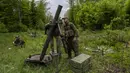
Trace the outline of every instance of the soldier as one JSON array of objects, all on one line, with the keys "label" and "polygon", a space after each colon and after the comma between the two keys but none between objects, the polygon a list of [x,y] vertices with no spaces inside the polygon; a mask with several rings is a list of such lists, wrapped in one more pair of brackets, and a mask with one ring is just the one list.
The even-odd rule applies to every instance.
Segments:
[{"label": "soldier", "polygon": [[25,44],[24,40],[21,40],[19,36],[16,36],[15,39],[16,40],[12,43],[16,46],[21,46],[21,47],[25,46]]},{"label": "soldier", "polygon": [[[50,42],[50,46],[52,50],[52,53],[54,53],[54,37],[56,40],[57,53],[61,55],[60,46],[61,45],[60,42],[61,42],[60,39],[60,35],[58,27],[58,25],[53,34],[53,36]],[[49,22],[45,27],[45,34],[49,35],[48,34],[48,33],[51,27],[53,26],[52,21],[53,20],[50,20],[50,24]]]},{"label": "soldier", "polygon": [[68,59],[72,58],[72,54],[71,53],[73,49],[74,52],[76,57],[79,53],[78,48],[78,35],[79,37],[78,32],[74,24],[68,21],[70,20],[66,17],[64,19],[63,17],[64,31],[64,35],[66,42],[67,40],[67,45],[66,43],[68,50],[67,48],[68,52]]}]

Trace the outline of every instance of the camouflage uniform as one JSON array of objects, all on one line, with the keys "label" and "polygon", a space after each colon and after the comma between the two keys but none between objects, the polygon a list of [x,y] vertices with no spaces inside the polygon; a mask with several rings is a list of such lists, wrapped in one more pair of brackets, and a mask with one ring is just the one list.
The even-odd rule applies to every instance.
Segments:
[{"label": "camouflage uniform", "polygon": [[[58,25],[53,34],[53,36],[50,42],[50,46],[52,50],[53,53],[54,51],[54,37],[56,40],[57,53],[60,53],[61,55],[60,46],[61,44],[59,43],[61,43],[59,30],[58,29]],[[48,23],[45,27],[45,34],[49,35],[48,34],[48,33],[50,29],[53,25],[54,24]]]},{"label": "camouflage uniform", "polygon": [[78,48],[78,40],[74,38],[78,38],[78,32],[74,24],[69,22],[67,26],[66,24],[64,27],[64,32],[65,38],[67,42],[68,54],[68,58],[69,58],[73,57],[71,55],[71,51],[73,50],[75,54],[76,57],[79,53]]},{"label": "camouflage uniform", "polygon": [[14,43],[13,41],[14,46],[19,46],[23,47],[24,46],[25,48],[25,41],[20,39],[20,37],[18,36],[16,36],[15,39]]}]

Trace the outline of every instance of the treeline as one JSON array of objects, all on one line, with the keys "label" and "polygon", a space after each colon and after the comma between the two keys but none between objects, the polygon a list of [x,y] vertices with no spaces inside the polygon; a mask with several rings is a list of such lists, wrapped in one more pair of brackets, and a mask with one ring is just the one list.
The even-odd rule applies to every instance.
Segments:
[{"label": "treeline", "polygon": [[47,23],[49,19],[52,16],[50,15],[45,14],[47,13],[47,2],[44,0],[34,1],[36,0],[0,0],[0,32],[12,32],[27,31],[28,27],[30,29],[42,29],[45,23]]},{"label": "treeline", "polygon": [[79,27],[80,27],[85,30],[86,29],[96,30],[109,29],[122,29],[126,27],[129,27],[130,25],[130,0],[74,0],[76,1],[72,0],[69,0],[70,6],[71,7],[69,11],[69,16],[70,20],[74,22],[78,28]]}]

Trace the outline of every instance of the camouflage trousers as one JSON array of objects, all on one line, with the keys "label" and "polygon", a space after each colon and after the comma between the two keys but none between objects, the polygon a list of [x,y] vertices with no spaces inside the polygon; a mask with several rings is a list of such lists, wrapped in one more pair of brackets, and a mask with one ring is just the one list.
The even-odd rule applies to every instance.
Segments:
[{"label": "camouflage trousers", "polygon": [[73,51],[76,57],[79,53],[78,49],[79,45],[78,44],[78,40],[74,40],[74,37],[71,37],[67,38],[67,44],[68,42],[67,46],[68,54],[68,58],[71,58],[72,56],[72,51]]},{"label": "camouflage trousers", "polygon": [[53,53],[55,49],[54,48],[54,39],[56,39],[56,52],[61,54],[61,49],[60,51],[61,46],[59,45],[61,45],[61,41],[59,36],[55,36],[51,39],[50,43],[50,47]]}]

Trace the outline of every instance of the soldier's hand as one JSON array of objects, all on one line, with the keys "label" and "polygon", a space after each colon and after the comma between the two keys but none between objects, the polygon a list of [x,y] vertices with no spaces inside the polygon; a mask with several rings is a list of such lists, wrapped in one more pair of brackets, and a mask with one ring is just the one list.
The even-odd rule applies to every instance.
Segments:
[{"label": "soldier's hand", "polygon": [[59,35],[62,37],[64,37],[64,35],[62,34]]},{"label": "soldier's hand", "polygon": [[78,37],[75,37],[74,40],[77,41],[78,41]]}]

